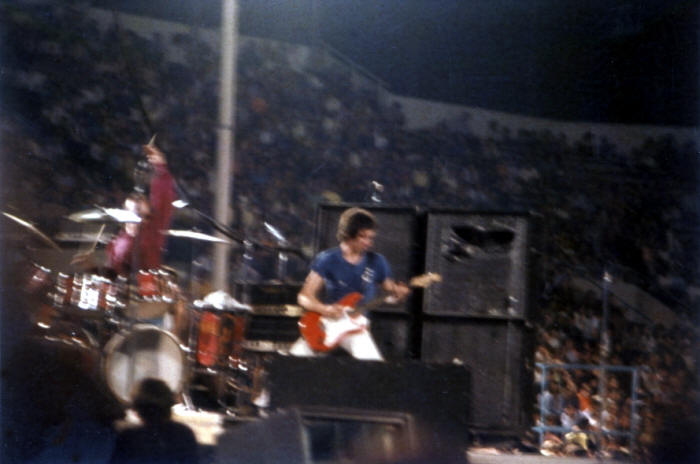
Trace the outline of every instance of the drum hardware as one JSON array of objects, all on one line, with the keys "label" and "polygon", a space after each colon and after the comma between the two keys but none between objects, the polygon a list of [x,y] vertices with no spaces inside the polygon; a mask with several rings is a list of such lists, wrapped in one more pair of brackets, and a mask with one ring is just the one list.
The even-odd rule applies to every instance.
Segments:
[{"label": "drum hardware", "polygon": [[222,385],[221,390],[218,394],[218,403],[228,415],[251,415],[253,411],[251,398],[252,394],[251,376],[246,372],[238,370],[234,370],[221,376]]},{"label": "drum hardware", "polygon": [[45,334],[42,338],[48,341],[80,348],[86,350],[90,350],[95,351],[99,349],[99,344],[95,337],[86,330],[81,327],[78,331],[74,326],[67,332],[61,332],[57,334],[51,333]]},{"label": "drum hardware", "polygon": [[219,403],[228,415],[243,416],[250,416],[255,414],[258,408],[266,408],[269,404],[269,395],[265,387],[267,375],[262,356],[247,357],[245,362],[240,363],[237,368],[226,369],[221,377],[221,391],[218,395]]}]

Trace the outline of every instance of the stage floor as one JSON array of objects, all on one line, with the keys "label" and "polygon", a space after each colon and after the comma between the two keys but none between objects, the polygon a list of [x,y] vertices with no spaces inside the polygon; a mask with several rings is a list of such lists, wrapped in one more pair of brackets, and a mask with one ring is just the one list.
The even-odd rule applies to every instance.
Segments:
[{"label": "stage floor", "polygon": [[612,464],[621,464],[626,463],[628,464],[633,461],[624,461],[609,459],[600,459],[569,457],[560,457],[556,456],[550,457],[544,456],[540,454],[507,454],[497,451],[485,449],[469,449],[467,452],[468,462],[471,464],[564,464],[599,464],[603,463]]}]

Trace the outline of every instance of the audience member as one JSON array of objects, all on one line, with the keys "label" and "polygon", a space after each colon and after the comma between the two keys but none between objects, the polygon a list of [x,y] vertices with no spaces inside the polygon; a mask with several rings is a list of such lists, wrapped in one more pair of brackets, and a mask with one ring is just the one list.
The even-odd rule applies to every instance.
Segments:
[{"label": "audience member", "polygon": [[189,427],[171,419],[171,408],[174,404],[173,393],[161,379],[147,378],[140,382],[133,398],[133,405],[143,425],[122,429],[117,436],[110,464],[146,464],[167,463],[196,464],[198,460],[198,446],[193,432]]}]

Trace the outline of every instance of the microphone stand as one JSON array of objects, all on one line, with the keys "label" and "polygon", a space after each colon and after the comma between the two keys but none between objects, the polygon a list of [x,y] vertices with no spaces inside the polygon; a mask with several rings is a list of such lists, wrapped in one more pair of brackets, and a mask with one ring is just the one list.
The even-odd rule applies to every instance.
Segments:
[{"label": "microphone stand", "polygon": [[240,235],[229,227],[222,224],[215,219],[198,210],[195,208],[188,205],[188,208],[211,225],[215,229],[224,235],[228,238],[245,246],[249,246],[253,249],[261,249],[295,254],[304,260],[308,261],[308,259],[299,248],[287,246],[269,246],[256,241],[245,238]]},{"label": "microphone stand", "polygon": [[265,222],[264,225],[267,231],[274,236],[277,241],[278,246],[277,263],[277,277],[280,283],[283,283],[286,277],[287,264],[288,260],[288,255],[282,248],[286,247],[288,242],[281,232],[269,223]]},{"label": "microphone stand", "polygon": [[[270,246],[244,237],[229,227],[225,225],[188,203],[185,207],[199,218],[226,237],[243,246],[243,268],[241,273],[245,280],[245,285],[243,303],[250,304],[245,298],[249,298],[248,283],[248,278],[252,263],[254,250],[259,249],[277,252],[279,260],[278,269],[278,276],[281,280],[285,277],[288,254],[293,254],[301,258],[304,262],[308,262],[309,258],[304,255],[300,248],[290,247],[285,239],[280,240],[281,234],[273,234],[278,240],[278,246]],[[268,230],[274,229],[266,223],[265,224]]]}]

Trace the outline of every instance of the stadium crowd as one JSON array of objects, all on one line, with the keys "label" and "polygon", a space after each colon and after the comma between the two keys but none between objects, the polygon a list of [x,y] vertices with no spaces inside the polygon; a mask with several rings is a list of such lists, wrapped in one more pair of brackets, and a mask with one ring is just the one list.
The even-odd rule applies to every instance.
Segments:
[{"label": "stadium crowd", "polygon": [[[600,296],[591,291],[585,291],[565,283],[541,308],[542,319],[537,329],[535,353],[535,363],[575,366],[567,368],[550,366],[543,380],[543,368],[536,368],[535,382],[538,393],[534,422],[551,428],[545,431],[541,444],[543,453],[550,455],[597,456],[628,458],[634,453],[648,458],[662,451],[657,440],[670,426],[676,431],[673,440],[662,444],[680,451],[692,447],[698,431],[697,409],[692,407],[700,399],[696,379],[695,353],[698,347],[693,326],[680,324],[665,326],[651,322],[631,322],[627,310],[619,301],[612,300],[606,331],[604,326]],[[606,371],[596,368],[602,366],[635,366],[638,376],[635,384],[632,372]]]},{"label": "stadium crowd", "polygon": [[[244,37],[239,50],[232,228],[262,244],[272,240],[263,223],[277,226],[291,244],[311,253],[315,209],[320,202],[369,202],[372,179],[384,185],[383,203],[472,210],[531,211],[542,223],[543,282],[554,289],[541,301],[535,361],[598,364],[604,354],[607,364],[640,366],[637,442],[647,449],[653,448],[661,410],[696,400],[696,333],[692,325],[633,324],[618,310],[612,310],[609,351],[600,351],[600,299],[556,282],[557,276],[572,270],[592,277],[606,269],[662,299],[685,321],[693,319],[698,296],[696,146],[670,135],[640,141],[636,149],[624,150],[591,134],[575,141],[550,131],[520,129],[516,132],[493,120],[488,136],[478,136],[469,131],[468,115],[424,130],[406,130],[399,106],[384,106],[373,91],[354,85],[346,66],[326,59],[309,47]],[[3,72],[0,77],[4,108],[0,116],[4,178],[1,191],[8,211],[19,212],[51,235],[59,232],[66,215],[98,205],[117,206],[133,187],[132,176],[141,145],[156,133],[182,194],[197,208],[209,215],[213,201],[217,116],[217,51],[196,32],[143,37],[115,21],[106,25],[85,14],[80,2],[60,4],[1,5],[0,25]],[[534,421],[586,432],[599,449],[623,452],[630,442],[605,431],[630,429],[632,423],[629,375],[607,375],[605,402],[599,396],[599,372],[554,370],[536,406],[545,404],[546,415]],[[548,433],[542,449],[557,454],[590,452],[594,445],[566,446],[579,439],[567,433]],[[275,275],[269,266],[256,269],[263,279]]]}]

